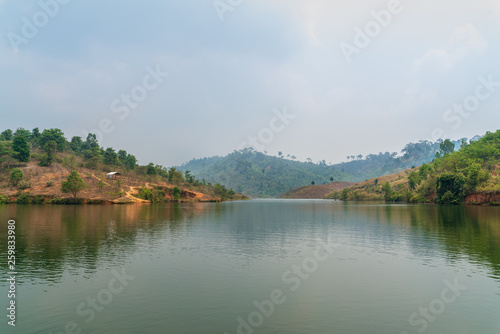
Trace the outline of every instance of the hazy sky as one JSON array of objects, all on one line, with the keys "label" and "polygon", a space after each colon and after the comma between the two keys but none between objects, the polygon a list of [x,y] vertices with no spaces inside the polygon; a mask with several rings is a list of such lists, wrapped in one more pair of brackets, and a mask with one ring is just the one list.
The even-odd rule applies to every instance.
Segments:
[{"label": "hazy sky", "polygon": [[49,0],[34,1],[0,0],[0,128],[61,128],[69,138],[100,131],[104,147],[125,148],[145,164],[151,161],[168,166],[199,157],[226,154],[251,142],[270,153],[294,154],[299,158],[337,162],[345,160],[346,155],[398,151],[408,142],[426,139],[469,137],[500,128],[500,3],[496,0],[335,1],[331,0],[228,0],[139,1]]}]

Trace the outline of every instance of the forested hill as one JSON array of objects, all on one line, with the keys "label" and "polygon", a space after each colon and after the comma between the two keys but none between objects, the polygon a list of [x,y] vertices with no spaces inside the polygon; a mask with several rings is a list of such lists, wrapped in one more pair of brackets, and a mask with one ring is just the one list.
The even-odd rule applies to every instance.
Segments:
[{"label": "forested hill", "polygon": [[477,204],[500,205],[500,129],[495,132],[488,132],[479,140],[464,141],[458,151],[454,151],[454,144],[446,139],[440,147],[440,151],[433,162],[395,174],[365,181],[343,189],[334,191],[325,197],[344,200],[385,200],[389,202],[401,202],[420,203],[433,202],[441,204]]},{"label": "forested hill", "polygon": [[[297,161],[282,154],[278,157],[264,154],[250,148],[234,152],[223,157],[219,156],[191,160],[178,168],[183,171],[190,171],[200,178],[212,183],[219,183],[248,195],[256,197],[276,197],[294,188],[313,184],[323,184],[335,181],[352,181],[357,182],[397,172],[432,161],[440,148],[441,139],[437,142],[423,141],[408,144],[402,149],[401,154],[385,152],[386,153],[371,154],[364,157],[360,155],[347,157],[349,161],[338,164],[327,164],[324,160],[318,163]],[[453,142],[457,148],[461,145],[462,139]]]}]

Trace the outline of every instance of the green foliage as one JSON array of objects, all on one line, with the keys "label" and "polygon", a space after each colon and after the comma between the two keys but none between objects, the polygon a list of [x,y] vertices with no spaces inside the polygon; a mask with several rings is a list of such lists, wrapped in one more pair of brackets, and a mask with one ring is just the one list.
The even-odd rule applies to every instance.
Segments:
[{"label": "green foliage", "polygon": [[57,146],[57,142],[53,140],[49,140],[43,144],[43,148],[45,153],[45,158],[41,161],[40,165],[43,166],[50,166],[54,161],[56,156]]},{"label": "green foliage", "polygon": [[439,149],[439,142],[420,141],[416,143],[408,143],[401,152],[403,156],[397,156],[396,152],[388,152],[368,155],[363,159],[350,156],[351,161],[334,165],[329,165],[323,162],[318,163],[304,162],[270,156],[250,149],[236,151],[224,157],[215,157],[192,160],[180,167],[183,171],[188,170],[211,183],[220,183],[230,187],[242,186],[246,194],[259,197],[277,196],[294,188],[310,184],[312,179],[318,184],[326,182],[330,179],[342,181],[360,181],[374,178],[384,175],[402,171],[412,166],[418,166],[433,160],[435,154]]},{"label": "green foliage", "polygon": [[186,170],[184,174],[184,175],[186,182],[190,183],[194,183],[195,182],[195,178],[191,173],[189,170]]},{"label": "green foliage", "polygon": [[40,146],[43,147],[49,142],[52,141],[56,142],[56,147],[57,151],[62,152],[63,152],[66,146],[66,140],[64,136],[64,133],[59,129],[44,129],[40,137],[39,142]]},{"label": "green foliage", "polygon": [[31,204],[43,204],[45,201],[45,196],[41,195],[34,195],[36,196],[32,196],[31,200]]},{"label": "green foliage", "polygon": [[440,155],[444,157],[445,156],[454,152],[455,146],[454,142],[453,144],[449,139],[447,139],[440,143],[440,152],[439,150]]},{"label": "green foliage", "polygon": [[173,189],[173,196],[174,200],[179,200],[181,195],[181,190],[176,185]]},{"label": "green foliage", "polygon": [[28,143],[28,140],[25,135],[21,134],[18,133],[19,129],[15,134],[13,141],[12,149],[15,153],[14,157],[20,161],[21,162],[28,162],[30,157],[30,147]]},{"label": "green foliage", "polygon": [[147,175],[156,175],[157,173],[155,166],[153,163],[149,163],[147,167]]},{"label": "green foliage", "polygon": [[160,203],[165,201],[165,197],[166,195],[164,190],[160,188],[158,188],[150,189],[143,185],[136,196],[142,199],[150,201],[152,203]]},{"label": "green foliage", "polygon": [[136,156],[130,155],[132,154],[127,154],[127,156],[124,162],[123,163],[128,169],[133,170],[136,168],[137,161],[135,157]]},{"label": "green foliage", "polygon": [[391,186],[389,182],[386,182],[383,187],[384,197],[384,199],[388,202],[391,197],[393,193],[393,191]]},{"label": "green foliage", "polygon": [[349,196],[349,190],[348,188],[344,188],[342,191],[340,198],[340,199],[346,201],[344,200],[348,200]]},{"label": "green foliage", "polygon": [[421,180],[420,174],[415,171],[413,171],[409,173],[408,178],[408,182],[410,190],[415,190],[416,187],[420,184]]},{"label": "green foliage", "polygon": [[23,173],[20,169],[16,168],[12,170],[11,173],[10,179],[12,184],[15,186],[17,186],[20,181],[21,181],[23,177]]},{"label": "green foliage", "polygon": [[31,188],[31,183],[29,181],[25,180],[21,180],[21,182],[20,180],[17,186],[19,189],[23,190]]},{"label": "green foliage", "polygon": [[72,150],[76,153],[80,153],[83,148],[83,143],[82,138],[78,136],[73,136],[69,145]]},{"label": "green foliage", "polygon": [[46,182],[46,187],[52,187],[54,184],[55,183],[51,180],[50,180]]},{"label": "green foliage", "polygon": [[107,148],[103,155],[103,163],[107,165],[117,165],[118,163],[118,156],[114,149],[112,148]]},{"label": "green foliage", "polygon": [[10,203],[9,199],[1,195],[0,196],[0,205],[3,204],[8,204]]},{"label": "green foliage", "polygon": [[75,170],[70,173],[70,174],[67,178],[67,180],[62,183],[61,191],[64,193],[71,193],[76,199],[78,192],[79,192],[85,188],[86,186],[84,182],[80,177],[77,171]]},{"label": "green foliage", "polygon": [[37,127],[33,129],[31,134],[30,143],[34,146],[39,146],[39,139],[40,141],[41,134],[38,127]]},{"label": "green foliage", "polygon": [[80,198],[55,198],[48,201],[49,204],[62,205],[75,205],[84,204],[85,200],[86,199]]},{"label": "green foliage", "polygon": [[18,204],[29,204],[31,203],[31,199],[29,193],[30,192],[19,192],[15,203]]},{"label": "green foliage", "polygon": [[171,182],[177,183],[178,182],[182,182],[185,180],[182,171],[178,170],[174,167],[171,167],[168,172],[168,180]]},{"label": "green foliage", "polygon": [[152,203],[154,198],[153,192],[149,189],[144,186],[139,190],[139,194],[137,196],[142,199],[151,201]]},{"label": "green foliage", "polygon": [[463,174],[459,174],[451,172],[447,172],[442,174],[437,178],[436,191],[436,202],[442,204],[458,204],[462,203],[464,196],[464,187],[466,180]]},{"label": "green foliage", "polygon": [[3,141],[9,141],[13,139],[13,131],[10,129],[5,129],[0,135]]},{"label": "green foliage", "polygon": [[31,139],[31,135],[32,136],[30,131],[23,128],[19,128],[14,132],[13,137],[14,140],[15,138],[16,137],[23,137],[28,143]]}]

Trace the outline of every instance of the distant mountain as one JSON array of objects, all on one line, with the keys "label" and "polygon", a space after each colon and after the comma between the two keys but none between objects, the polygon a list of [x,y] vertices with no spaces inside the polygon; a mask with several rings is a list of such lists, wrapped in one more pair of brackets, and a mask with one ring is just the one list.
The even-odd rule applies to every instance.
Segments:
[{"label": "distant mountain", "polygon": [[[324,160],[318,163],[297,161],[288,159],[283,156],[279,157],[267,155],[251,148],[233,152],[223,157],[217,156],[189,161],[178,168],[184,172],[188,170],[199,178],[211,183],[219,183],[247,195],[257,197],[276,197],[295,188],[309,185],[313,182],[318,185],[338,181],[357,182],[397,172],[432,161],[439,150],[440,142],[420,141],[416,143],[409,143],[403,149],[400,155],[388,152],[368,155],[364,159],[361,155],[348,157],[350,161],[329,166]],[[456,150],[461,146],[461,139],[454,142]]]},{"label": "distant mountain", "polygon": [[188,170],[199,178],[212,183],[218,183],[228,186],[230,183],[237,192],[242,192],[248,195],[258,197],[275,197],[287,191],[302,185],[309,184],[313,181],[318,184],[330,182],[330,177],[334,180],[354,180],[353,176],[342,172],[334,166],[295,161],[268,155],[249,149],[236,151],[224,157],[215,157],[200,159],[195,159],[177,168],[183,171]]}]

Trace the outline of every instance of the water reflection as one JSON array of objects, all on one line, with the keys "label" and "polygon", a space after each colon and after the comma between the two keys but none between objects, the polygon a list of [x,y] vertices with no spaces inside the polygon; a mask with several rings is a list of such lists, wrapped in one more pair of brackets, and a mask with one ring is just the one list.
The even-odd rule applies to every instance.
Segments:
[{"label": "water reflection", "polygon": [[[428,205],[379,205],[360,203],[343,203],[328,201],[265,201],[221,203],[171,203],[159,205],[89,206],[0,206],[0,219],[5,222],[10,218],[15,217],[17,228],[16,248],[18,265],[23,267],[19,275],[19,282],[58,282],[66,270],[72,274],[90,277],[100,267],[122,265],[130,256],[139,251],[153,252],[167,240],[178,251],[199,251],[199,247],[228,255],[248,256],[249,260],[264,257],[281,257],[294,250],[289,245],[334,235],[347,236],[350,243],[365,244],[374,238],[378,240],[377,245],[388,250],[404,243],[418,256],[430,251],[443,251],[450,262],[466,256],[470,262],[486,265],[490,268],[492,277],[500,278],[500,209],[480,207],[451,207]],[[3,245],[7,230],[6,224],[2,224],[0,235]],[[1,247],[0,257],[6,258],[6,247]],[[187,235],[195,242],[182,244]],[[8,271],[4,260],[1,265],[3,273]]]}]

